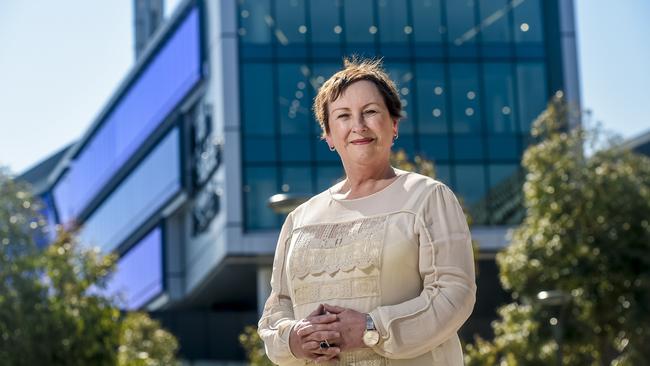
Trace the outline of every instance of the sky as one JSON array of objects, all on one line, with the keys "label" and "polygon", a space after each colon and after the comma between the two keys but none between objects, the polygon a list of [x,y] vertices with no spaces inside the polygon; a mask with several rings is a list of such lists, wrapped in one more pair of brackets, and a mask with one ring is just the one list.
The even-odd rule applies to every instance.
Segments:
[{"label": "sky", "polygon": [[[0,164],[19,174],[82,135],[101,110],[134,63],[132,0],[56,0],[0,0]],[[575,0],[582,107],[592,111],[593,120],[602,122],[605,128],[628,138],[650,130],[650,115],[647,111],[650,101],[650,25],[646,18],[650,15],[650,0]],[[179,0],[166,0],[166,14],[171,13]]]}]

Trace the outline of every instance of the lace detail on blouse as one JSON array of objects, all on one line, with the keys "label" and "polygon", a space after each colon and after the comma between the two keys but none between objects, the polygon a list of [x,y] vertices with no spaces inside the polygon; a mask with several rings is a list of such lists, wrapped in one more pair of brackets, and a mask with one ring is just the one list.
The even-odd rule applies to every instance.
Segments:
[{"label": "lace detail on blouse", "polygon": [[309,226],[298,229],[293,234],[296,238],[294,242],[289,265],[291,278],[304,278],[310,273],[315,275],[326,273],[332,275],[339,271],[350,271],[355,268],[366,269],[373,266],[379,269],[381,261],[381,254],[388,216],[361,219],[344,223]]},{"label": "lace detail on blouse", "polygon": [[294,290],[294,305],[300,305],[308,303],[319,302],[333,299],[354,298],[375,296],[379,296],[379,280],[377,276],[362,277],[349,279],[312,282],[303,283],[297,286]]}]

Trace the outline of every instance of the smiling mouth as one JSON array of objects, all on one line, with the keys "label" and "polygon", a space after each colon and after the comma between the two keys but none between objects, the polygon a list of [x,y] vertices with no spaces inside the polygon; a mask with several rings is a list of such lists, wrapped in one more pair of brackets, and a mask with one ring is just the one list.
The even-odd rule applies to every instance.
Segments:
[{"label": "smiling mouth", "polygon": [[362,145],[370,143],[375,140],[371,138],[365,138],[363,139],[359,139],[351,141],[351,144],[358,145]]}]

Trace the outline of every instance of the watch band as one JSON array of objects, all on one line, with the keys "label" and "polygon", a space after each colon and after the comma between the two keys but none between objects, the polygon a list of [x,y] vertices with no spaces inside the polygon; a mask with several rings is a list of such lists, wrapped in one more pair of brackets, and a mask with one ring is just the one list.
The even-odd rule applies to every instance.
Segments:
[{"label": "watch band", "polygon": [[369,315],[371,314],[366,314],[366,331],[377,330],[377,329],[371,316]]}]

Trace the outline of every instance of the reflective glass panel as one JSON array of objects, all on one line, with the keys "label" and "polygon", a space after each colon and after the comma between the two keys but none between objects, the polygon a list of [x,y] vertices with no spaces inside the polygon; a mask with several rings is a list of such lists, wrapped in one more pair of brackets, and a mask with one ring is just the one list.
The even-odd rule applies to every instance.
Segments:
[{"label": "reflective glass panel", "polygon": [[477,29],[475,29],[475,25],[474,0],[453,0],[446,2],[446,11],[449,42],[456,46],[460,46],[474,43],[476,40]]},{"label": "reflective glass panel", "polygon": [[317,142],[316,138],[311,136],[283,136],[280,145],[280,159],[284,162],[311,162],[312,154],[311,144]]},{"label": "reflective glass panel", "polygon": [[524,42],[543,42],[543,35],[541,5],[540,0],[523,0],[515,2],[518,4],[513,8],[514,22],[515,41],[519,43]]},{"label": "reflective glass panel", "polygon": [[324,1],[320,0],[310,1],[310,13],[312,42],[319,43],[338,43],[340,40],[340,36],[343,30],[341,21],[340,20],[340,9],[342,0],[328,0]]},{"label": "reflective glass panel", "polygon": [[441,9],[440,0],[411,0],[414,38],[416,42],[441,42],[444,31],[441,22]]},{"label": "reflective glass panel", "polygon": [[279,193],[277,185],[276,171],[276,167],[246,167],[245,172],[244,197],[246,208],[246,225],[247,229],[269,229],[276,228],[279,223],[279,216],[274,213],[268,205],[269,199],[272,196]]},{"label": "reflective glass panel", "polygon": [[123,301],[123,308],[127,310],[134,310],[140,308],[163,291],[163,269],[162,246],[162,235],[160,227],[157,227],[137,243],[119,259],[114,273],[111,277],[107,285],[106,292],[110,295],[119,295]]},{"label": "reflective glass panel", "polygon": [[410,68],[410,64],[400,63],[393,63],[395,62],[385,65],[391,79],[395,82],[402,104],[402,116],[400,123],[399,130],[400,134],[410,134],[414,132],[413,119],[413,105],[412,100],[415,93],[414,86],[413,73]]},{"label": "reflective glass panel", "polygon": [[[275,0],[275,10],[276,26],[273,33],[279,46],[278,52],[284,55],[299,56],[304,56],[306,52],[304,47],[294,47],[297,46],[304,46],[307,32],[307,24],[305,21],[305,4],[304,0]],[[282,49],[288,46],[287,53]]]},{"label": "reflective glass panel", "polygon": [[275,6],[276,26],[274,32],[277,41],[279,45],[284,46],[297,43],[304,43],[305,41],[307,30],[307,25],[305,21],[305,7],[304,0],[275,0]]},{"label": "reflective glass panel", "polygon": [[415,157],[416,153],[415,146],[415,135],[411,133],[404,133],[400,132],[399,137],[394,143],[393,147],[393,151],[400,151],[400,150],[404,151],[411,160]]},{"label": "reflective glass panel", "polygon": [[244,44],[267,44],[271,42],[271,31],[274,22],[270,10],[270,0],[239,0],[239,20],[240,24],[239,35]]},{"label": "reflective glass panel", "polygon": [[42,206],[39,212],[42,217],[45,221],[45,227],[41,230],[35,230],[35,234],[34,241],[39,248],[43,248],[47,246],[56,239],[56,227],[57,223],[55,215],[55,208],[53,204],[52,197],[50,192],[45,192],[40,198]]},{"label": "reflective glass panel", "polygon": [[345,177],[345,173],[340,165],[336,165],[332,166],[319,166],[316,168],[317,174],[317,193],[321,192],[337,183]]},{"label": "reflective glass panel", "polygon": [[318,141],[315,146],[316,154],[316,158],[320,164],[320,162],[333,162],[340,163],[340,159],[338,153],[335,151],[330,151],[326,142],[324,141]]},{"label": "reflective glass panel", "polygon": [[514,135],[510,136],[506,135],[489,135],[488,138],[489,156],[490,160],[504,160],[517,161],[520,157],[518,151],[518,136]]},{"label": "reflective glass panel", "polygon": [[479,107],[478,70],[477,64],[469,63],[455,63],[450,65],[452,102],[452,128],[455,133],[480,133],[482,130],[481,115]]},{"label": "reflective glass panel", "polygon": [[312,170],[310,166],[286,166],[282,168],[282,176],[281,189],[282,193],[287,193],[303,195],[306,197],[310,197],[314,194],[312,187]]},{"label": "reflective glass panel", "polygon": [[245,134],[270,135],[274,135],[276,127],[275,124],[273,100],[273,70],[271,64],[251,63],[242,64],[243,100],[242,112],[243,116],[243,130]]},{"label": "reflective glass panel", "polygon": [[407,10],[408,2],[401,0],[378,0],[379,29],[380,39],[382,43],[406,43],[408,40],[408,36],[413,31],[412,26],[408,24],[407,17]]},{"label": "reflective glass panel", "polygon": [[443,64],[437,63],[418,63],[416,66],[416,76],[418,113],[417,118],[419,125],[417,130],[421,133],[447,133],[447,115],[445,97],[448,92],[445,83],[444,71]]},{"label": "reflective glass panel", "polygon": [[484,166],[480,165],[457,165],[455,168],[455,192],[466,204],[471,211],[476,206],[481,204],[486,194],[486,184],[485,179]]},{"label": "reflective glass panel", "polygon": [[436,161],[445,161],[449,159],[449,139],[447,135],[437,135],[419,134],[420,144],[420,153],[424,155],[428,159]]},{"label": "reflective glass panel", "polygon": [[244,160],[247,162],[275,162],[277,159],[277,143],[274,136],[245,136],[243,141],[244,147]]},{"label": "reflective glass panel", "polygon": [[314,64],[309,74],[309,84],[311,88],[312,95],[316,95],[318,90],[326,80],[339,70],[343,66],[336,63],[318,63]]},{"label": "reflective glass panel", "polygon": [[522,184],[522,176],[520,172],[519,164],[495,164],[488,167],[490,183],[489,202],[490,224],[503,225],[519,224],[523,208],[520,205],[512,204],[521,202],[514,197],[521,194]]},{"label": "reflective glass panel", "polygon": [[489,133],[496,134],[515,134],[517,129],[515,116],[518,114],[515,108],[514,85],[512,69],[512,65],[508,63],[485,63],[483,66],[483,72],[485,96],[485,116]]},{"label": "reflective glass panel", "polygon": [[507,42],[511,42],[511,29],[509,20],[512,0],[478,0],[481,22],[480,26],[482,39],[483,43]]},{"label": "reflective glass panel", "polygon": [[311,127],[311,94],[307,85],[309,81],[309,68],[303,64],[292,63],[288,64],[278,64],[278,86],[277,101],[280,111],[280,130],[283,135],[309,135]]},{"label": "reflective glass panel", "polygon": [[463,135],[453,137],[454,158],[458,161],[473,161],[482,160],[484,156],[484,140],[482,136],[478,135]]},{"label": "reflective glass panel", "polygon": [[546,107],[548,91],[547,90],[545,64],[541,63],[522,63],[517,65],[517,88],[518,92],[520,131],[527,136],[529,133],[531,124]]},{"label": "reflective glass panel", "polygon": [[451,167],[447,164],[435,164],[435,179],[442,182],[451,187]]},{"label": "reflective glass panel", "polygon": [[500,185],[505,184],[510,180],[518,180],[517,175],[519,171],[519,164],[491,164],[489,167],[490,184],[492,188]]},{"label": "reflective glass panel", "polygon": [[377,24],[374,24],[373,15],[373,0],[345,0],[344,3],[345,30],[345,34],[347,42],[352,43],[370,43],[374,41],[374,37],[378,30]]},{"label": "reflective glass panel", "polygon": [[181,188],[180,173],[180,160],[179,137],[178,129],[173,129],[154,149],[127,177],[98,208],[83,225],[81,232],[81,241],[86,245],[99,246],[102,251],[109,252],[117,247],[154,214],[160,210]]}]

